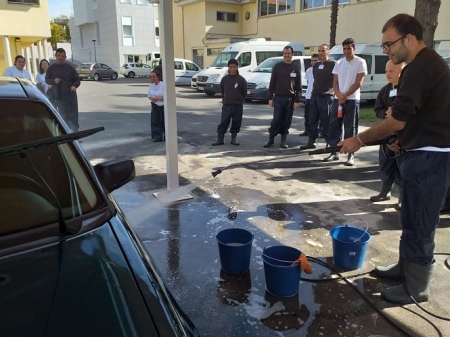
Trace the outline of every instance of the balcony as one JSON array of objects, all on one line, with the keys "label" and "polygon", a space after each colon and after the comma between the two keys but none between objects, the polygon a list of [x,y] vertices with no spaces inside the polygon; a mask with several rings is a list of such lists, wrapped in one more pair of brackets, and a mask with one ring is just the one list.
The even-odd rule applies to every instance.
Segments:
[{"label": "balcony", "polygon": [[226,4],[243,5],[256,2],[256,0],[174,0],[174,3],[178,5],[179,6],[185,6],[202,2],[221,3]]}]

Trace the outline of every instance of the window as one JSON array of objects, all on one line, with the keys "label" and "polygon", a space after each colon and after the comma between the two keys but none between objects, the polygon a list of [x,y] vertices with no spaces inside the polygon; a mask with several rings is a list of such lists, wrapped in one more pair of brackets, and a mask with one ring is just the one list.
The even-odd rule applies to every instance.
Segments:
[{"label": "window", "polygon": [[215,55],[219,55],[223,49],[224,48],[208,48],[207,50],[207,54],[208,56]]},{"label": "window", "polygon": [[259,5],[259,16],[265,16],[275,14],[279,14],[289,12],[293,12],[294,10],[295,4],[295,0],[260,0]]},{"label": "window", "polygon": [[126,3],[131,4],[131,0],[120,0],[120,3]]},{"label": "window", "polygon": [[380,56],[376,55],[375,58],[375,74],[385,74],[385,68],[386,64],[389,59],[389,57],[384,55]]},{"label": "window", "polygon": [[174,64],[174,69],[177,70],[183,70],[183,63],[179,61],[175,61]]},{"label": "window", "polygon": [[81,25],[79,28],[80,42],[81,48],[85,48],[84,47],[83,31]]},{"label": "window", "polygon": [[187,70],[192,71],[198,71],[199,69],[196,65],[190,62],[186,62],[185,65]]},{"label": "window", "polygon": [[100,35],[100,31],[99,24],[100,23],[96,22],[96,35],[97,45],[100,46],[101,44]]},{"label": "window", "polygon": [[122,17],[122,22],[123,42],[123,46],[133,46],[133,33],[132,18],[130,17]]},{"label": "window", "polygon": [[25,4],[36,5],[40,5],[40,4],[39,0],[8,0],[8,3],[15,4]]},{"label": "window", "polygon": [[[358,56],[362,58],[366,61],[367,66],[367,70],[368,74],[370,74],[372,73],[371,68],[372,70],[372,57],[371,55],[363,54],[355,54]],[[383,75],[385,72],[383,68],[383,70]]]},{"label": "window", "polygon": [[239,64],[240,67],[245,67],[250,65],[251,63],[251,52],[245,52],[240,55],[237,60]]},{"label": "window", "polygon": [[93,2],[92,6],[93,10],[97,10],[98,8],[97,0],[92,0]]},{"label": "window", "polygon": [[238,22],[238,13],[222,12],[218,11],[216,14],[216,17],[217,21],[223,21],[234,22]]},{"label": "window", "polygon": [[135,2],[139,5],[148,5],[148,0],[138,0]]},{"label": "window", "polygon": [[[324,7],[332,5],[331,4],[332,0],[302,0],[302,8],[303,10],[307,9]],[[351,1],[349,0],[339,0],[339,4],[347,4]]]}]

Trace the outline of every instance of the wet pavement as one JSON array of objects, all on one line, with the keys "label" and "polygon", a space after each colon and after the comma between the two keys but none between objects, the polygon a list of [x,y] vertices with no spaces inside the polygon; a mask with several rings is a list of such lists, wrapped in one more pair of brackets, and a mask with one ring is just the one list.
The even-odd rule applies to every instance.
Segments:
[{"label": "wet pavement", "polygon": [[[355,167],[345,167],[342,162],[324,163],[319,160],[324,156],[300,156],[298,148],[303,138],[291,134],[288,140],[293,149],[281,150],[276,143],[272,149],[262,149],[271,112],[265,105],[246,104],[246,113],[253,122],[244,127],[239,139],[241,146],[226,145],[221,147],[210,147],[219,114],[208,113],[219,108],[218,99],[191,98],[187,90],[182,89],[178,100],[179,112],[179,160],[180,186],[186,186],[174,198],[190,192],[193,199],[166,204],[152,194],[166,189],[164,144],[153,143],[141,128],[135,127],[127,131],[116,126],[109,119],[102,119],[109,126],[106,134],[84,141],[83,146],[93,162],[119,155],[127,155],[135,160],[137,178],[117,191],[114,195],[157,265],[168,287],[203,336],[392,336],[450,336],[450,323],[430,316],[413,305],[397,306],[380,299],[380,290],[397,283],[376,278],[369,274],[350,277],[355,274],[370,272],[376,265],[393,263],[398,257],[398,242],[400,233],[399,214],[394,208],[397,199],[373,204],[367,198],[379,189],[377,158],[378,148],[365,148],[357,155]],[[302,274],[297,295],[287,298],[277,297],[267,291],[261,255],[265,247],[283,245],[294,247],[340,271],[349,280],[316,281],[329,278],[336,273],[312,261],[313,275]],[[368,230],[371,236],[363,268],[353,271],[343,271],[333,264],[332,240],[328,232],[333,228],[346,223]],[[238,275],[227,274],[221,270],[216,234],[226,228],[243,228],[254,234],[249,272]],[[438,256],[431,286],[431,300],[422,306],[438,315],[450,317],[449,267],[445,256]],[[436,252],[450,252],[450,216],[444,215],[436,236]],[[108,114],[121,124],[142,124],[143,116],[136,114],[123,116],[113,110]],[[89,119],[100,121],[108,112],[95,111],[84,117],[85,125]],[[224,171],[215,177],[210,174],[219,168]],[[300,124],[292,127],[297,134],[302,128]],[[189,99],[194,99],[199,106],[194,109]]]}]

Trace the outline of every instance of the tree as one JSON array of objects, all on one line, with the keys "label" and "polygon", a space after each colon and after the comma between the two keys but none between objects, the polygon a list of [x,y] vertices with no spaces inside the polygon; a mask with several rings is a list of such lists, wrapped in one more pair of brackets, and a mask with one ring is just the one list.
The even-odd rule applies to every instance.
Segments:
[{"label": "tree", "polygon": [[441,4],[442,0],[416,0],[415,11],[414,15],[417,20],[421,23],[424,29],[424,40],[426,44],[429,48],[433,48],[434,35],[438,24],[438,17],[439,11]]},{"label": "tree", "polygon": [[71,40],[69,24],[69,18],[63,15],[57,18],[56,18],[50,22],[51,32],[51,36],[48,40],[51,44],[54,50],[57,48],[57,43],[60,42],[70,42]]},{"label": "tree", "polygon": [[330,36],[330,48],[332,48],[336,43],[337,22],[338,14],[339,6],[338,8],[339,2],[339,0],[332,0],[331,5],[331,17]]}]

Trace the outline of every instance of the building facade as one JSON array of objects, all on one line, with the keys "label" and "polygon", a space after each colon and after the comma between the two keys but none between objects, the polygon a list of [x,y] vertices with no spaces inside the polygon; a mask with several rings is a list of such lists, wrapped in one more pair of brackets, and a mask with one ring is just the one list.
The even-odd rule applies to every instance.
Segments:
[{"label": "building facade", "polygon": [[74,17],[70,19],[73,58],[82,62],[103,62],[114,68],[119,68],[123,63],[132,62],[146,62],[152,52],[159,51],[159,33],[158,10],[157,5],[149,4],[147,0],[73,0]]},{"label": "building facade", "polygon": [[40,58],[49,58],[52,54],[51,45],[45,40],[51,36],[48,4],[47,0],[0,0],[0,76],[6,68],[13,65],[15,56],[22,55],[26,58],[26,68],[31,72],[33,79],[37,75]]},{"label": "building facade", "polygon": [[[174,0],[174,36],[175,54],[179,57],[192,59],[204,67],[209,66],[219,52],[230,43],[238,40],[260,37],[276,40],[298,41],[303,42],[310,52],[317,50],[317,45],[330,42],[330,8],[331,0]],[[379,43],[381,39],[381,29],[384,23],[395,14],[404,13],[414,14],[415,0],[339,0],[339,4],[336,44],[340,44],[345,38],[352,37],[356,42],[365,43]],[[450,21],[446,20],[450,15],[450,1],[442,1],[439,17],[439,23],[435,34],[436,48],[442,56],[448,58],[450,49]]]}]

